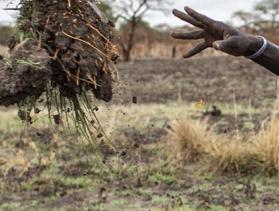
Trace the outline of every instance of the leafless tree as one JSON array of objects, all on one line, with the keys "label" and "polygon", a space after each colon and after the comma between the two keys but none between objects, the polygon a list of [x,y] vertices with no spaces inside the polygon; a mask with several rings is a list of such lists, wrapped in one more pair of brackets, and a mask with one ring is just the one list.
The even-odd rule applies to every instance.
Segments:
[{"label": "leafless tree", "polygon": [[271,28],[273,29],[278,26],[279,8],[279,0],[261,0],[255,7],[256,11],[260,12],[260,14],[266,16],[267,19],[270,20],[271,20]]},{"label": "leafless tree", "polygon": [[157,11],[164,12],[170,4],[167,0],[108,0],[111,4],[113,11],[115,15],[115,22],[122,24],[128,25],[129,30],[125,37],[120,38],[120,44],[122,49],[123,57],[124,61],[130,61],[131,57],[131,52],[134,46],[135,42],[135,36],[137,28],[149,11]]},{"label": "leafless tree", "polygon": [[232,15],[233,20],[234,19],[235,19],[243,25],[240,26],[244,27],[248,27],[256,21],[259,20],[259,16],[258,18],[257,14],[251,12],[247,12],[242,10],[240,10],[236,12]]}]

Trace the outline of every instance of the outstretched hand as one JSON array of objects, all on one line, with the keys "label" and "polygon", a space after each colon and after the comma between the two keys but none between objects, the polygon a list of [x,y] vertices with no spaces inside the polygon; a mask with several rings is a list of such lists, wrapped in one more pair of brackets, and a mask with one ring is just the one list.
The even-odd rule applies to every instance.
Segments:
[{"label": "outstretched hand", "polygon": [[178,10],[173,10],[173,14],[180,19],[198,28],[199,30],[191,32],[173,32],[171,36],[177,39],[188,40],[194,40],[203,39],[203,41],[198,44],[184,55],[184,58],[188,58],[193,56],[210,47],[214,48],[221,51],[234,56],[248,56],[252,54],[259,49],[263,41],[259,38],[242,32],[222,22],[214,20],[204,15],[197,12],[189,7],[185,7],[185,13]]}]

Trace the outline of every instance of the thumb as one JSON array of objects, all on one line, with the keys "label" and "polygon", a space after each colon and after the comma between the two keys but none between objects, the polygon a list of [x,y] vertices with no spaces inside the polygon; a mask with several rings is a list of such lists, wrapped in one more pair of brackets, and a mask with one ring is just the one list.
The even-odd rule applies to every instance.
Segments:
[{"label": "thumb", "polygon": [[215,41],[213,44],[213,48],[217,50],[221,50],[221,48],[222,42],[225,42],[223,41],[219,40],[221,41]]},{"label": "thumb", "polygon": [[219,40],[214,42],[213,45],[213,49],[214,47],[217,51],[218,50],[222,51],[226,53],[233,54],[237,52],[241,46],[239,46],[238,38],[237,36],[233,36],[225,40]]}]

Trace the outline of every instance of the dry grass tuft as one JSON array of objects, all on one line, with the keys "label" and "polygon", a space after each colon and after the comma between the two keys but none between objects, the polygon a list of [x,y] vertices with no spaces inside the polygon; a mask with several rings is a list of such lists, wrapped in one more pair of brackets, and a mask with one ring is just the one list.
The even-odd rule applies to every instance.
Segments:
[{"label": "dry grass tuft", "polygon": [[207,130],[206,125],[188,118],[181,118],[183,119],[177,120],[173,123],[172,127],[169,131],[169,135],[168,138],[169,142],[169,146],[172,152],[173,152],[174,158],[187,163],[197,162],[201,160],[207,153],[207,148],[211,141],[212,140],[208,140],[213,137],[208,135],[210,132]]},{"label": "dry grass tuft", "polygon": [[215,173],[219,172],[224,173],[236,173],[249,174],[258,171],[257,158],[254,145],[250,142],[244,142],[239,140],[235,140],[224,138],[217,141],[211,143],[211,147],[209,151],[210,155],[209,165],[209,169]]},{"label": "dry grass tuft", "polygon": [[183,118],[173,123],[172,128],[169,132],[168,141],[172,157],[176,162],[191,163],[199,161],[204,163],[207,169],[216,173],[230,173],[251,174],[262,173],[272,175],[278,174],[279,170],[279,119],[274,117],[270,123],[270,126],[263,130],[258,134],[254,136],[248,141],[242,141],[234,138],[230,138],[215,134],[212,130],[207,130],[207,125],[203,122],[191,120],[188,118]]},{"label": "dry grass tuft", "polygon": [[256,153],[258,157],[262,171],[266,173],[273,175],[278,173],[279,171],[279,118],[275,116],[274,116],[271,121],[269,127],[266,127],[268,128],[262,130],[255,138],[255,145]]}]

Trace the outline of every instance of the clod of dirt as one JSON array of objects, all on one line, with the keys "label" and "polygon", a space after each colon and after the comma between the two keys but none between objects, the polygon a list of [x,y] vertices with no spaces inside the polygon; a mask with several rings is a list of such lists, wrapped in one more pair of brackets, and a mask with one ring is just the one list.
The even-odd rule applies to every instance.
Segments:
[{"label": "clod of dirt", "polygon": [[52,75],[50,67],[50,58],[46,50],[38,47],[38,42],[32,39],[28,39],[21,43],[21,45],[17,46],[14,52],[11,54],[10,59],[0,61],[0,105],[8,106],[19,102],[30,96],[37,98],[45,91],[46,86]]},{"label": "clod of dirt", "polygon": [[137,104],[137,97],[134,96],[132,99],[132,102],[135,104]]},{"label": "clod of dirt", "polygon": [[80,94],[82,87],[93,92],[96,97],[105,101],[110,101],[112,97],[112,79],[111,62],[116,59],[115,47],[112,43],[112,31],[108,21],[97,8],[95,4],[90,1],[73,0],[69,1],[43,0],[33,0],[32,8],[33,12],[31,21],[33,26],[33,31],[37,32],[37,39],[40,39],[43,47],[47,49],[49,54],[54,57],[53,68],[53,76],[52,81],[60,87],[61,94],[70,97],[75,94]]},{"label": "clod of dirt", "polygon": [[14,49],[16,45],[17,41],[16,43],[16,37],[15,36],[11,36],[11,37],[8,41],[8,47],[10,51]]},{"label": "clod of dirt", "polygon": [[212,110],[208,111],[207,110],[204,114],[204,116],[208,116],[209,115],[213,117],[218,117],[222,116],[222,112],[217,106],[213,105],[212,108]]},{"label": "clod of dirt", "polygon": [[66,1],[46,0],[23,1],[19,21],[20,29],[27,35],[33,37],[17,46],[15,37],[11,37],[9,41],[9,48],[12,55],[9,61],[1,61],[0,68],[0,105],[4,105],[8,106],[19,102],[30,96],[34,96],[39,97],[46,89],[47,82],[50,82],[52,88],[58,87],[61,95],[71,99],[88,91],[93,92],[97,98],[109,102],[112,98],[113,64],[117,57],[117,51],[115,46],[112,42],[113,38],[112,28],[109,22],[93,2],[86,0],[72,0]]},{"label": "clod of dirt", "polygon": [[101,187],[99,191],[99,199],[100,203],[105,203],[107,200],[107,193],[105,192],[107,192],[106,188],[102,187]]},{"label": "clod of dirt", "polygon": [[56,125],[60,125],[61,123],[61,119],[60,115],[53,115],[53,118]]},{"label": "clod of dirt", "polygon": [[[9,40],[9,46],[11,57],[7,59],[0,60],[0,105],[9,106],[13,104],[18,104],[19,110],[26,111],[26,114],[21,113],[21,118],[31,123],[30,114],[39,113],[34,109],[43,98],[50,117],[54,112],[60,115],[53,116],[54,122],[58,125],[62,124],[62,120],[66,115],[70,111],[66,109],[69,105],[74,113],[74,121],[77,122],[80,132],[88,139],[93,140],[94,132],[98,133],[97,127],[93,129],[88,127],[92,118],[99,124],[94,113],[97,109],[92,108],[91,93],[98,99],[108,102],[112,99],[113,94],[112,89],[113,78],[116,71],[114,64],[118,57],[117,50],[113,42],[112,25],[96,6],[96,1],[90,0],[68,0],[64,1],[52,0],[27,0],[21,2],[20,16],[18,20],[18,27],[28,39],[18,45],[15,36]],[[45,96],[41,95],[45,92]]]},{"label": "clod of dirt", "polygon": [[32,123],[32,117],[30,116],[30,112],[19,110],[18,112],[18,116],[20,119],[21,120],[28,123]]},{"label": "clod of dirt", "polygon": [[103,136],[102,132],[101,134],[100,132],[97,136],[97,138],[102,138]]}]

